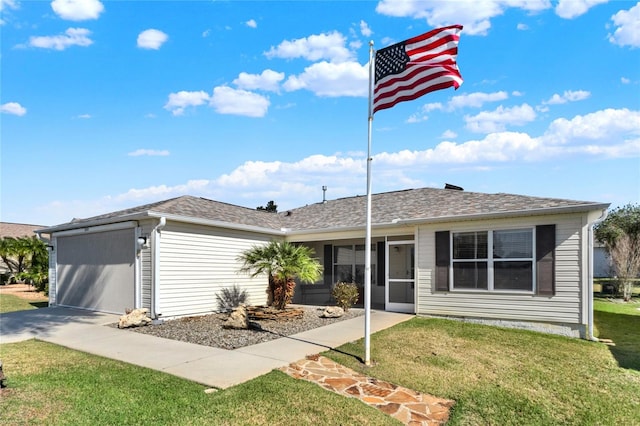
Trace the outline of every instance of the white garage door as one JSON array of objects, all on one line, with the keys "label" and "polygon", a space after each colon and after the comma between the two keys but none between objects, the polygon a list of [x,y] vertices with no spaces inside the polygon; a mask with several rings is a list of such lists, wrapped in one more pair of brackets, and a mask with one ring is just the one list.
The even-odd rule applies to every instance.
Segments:
[{"label": "white garage door", "polygon": [[135,308],[135,228],[70,236],[57,238],[57,304],[61,305],[113,313],[124,313],[125,308]]}]

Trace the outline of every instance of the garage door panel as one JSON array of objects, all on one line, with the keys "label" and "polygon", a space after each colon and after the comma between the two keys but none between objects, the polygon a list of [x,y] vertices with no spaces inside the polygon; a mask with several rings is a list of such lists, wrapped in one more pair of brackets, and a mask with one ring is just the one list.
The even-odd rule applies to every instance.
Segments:
[{"label": "garage door panel", "polygon": [[135,232],[132,228],[120,230],[63,237],[58,237],[57,242],[58,277],[57,304],[116,313],[122,313],[125,309],[134,307],[135,257]]}]

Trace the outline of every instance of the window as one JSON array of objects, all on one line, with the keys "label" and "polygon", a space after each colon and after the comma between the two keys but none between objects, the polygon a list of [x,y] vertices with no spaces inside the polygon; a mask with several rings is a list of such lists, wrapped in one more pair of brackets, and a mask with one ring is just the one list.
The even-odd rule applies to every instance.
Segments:
[{"label": "window", "polygon": [[526,229],[501,230],[451,233],[451,264],[452,288],[463,290],[533,291],[534,275],[534,233],[532,228]]},{"label": "window", "polygon": [[[365,260],[365,245],[337,245],[333,247],[333,283],[340,282],[353,282],[364,286]],[[376,246],[372,244],[371,263],[372,286],[376,284]]]}]

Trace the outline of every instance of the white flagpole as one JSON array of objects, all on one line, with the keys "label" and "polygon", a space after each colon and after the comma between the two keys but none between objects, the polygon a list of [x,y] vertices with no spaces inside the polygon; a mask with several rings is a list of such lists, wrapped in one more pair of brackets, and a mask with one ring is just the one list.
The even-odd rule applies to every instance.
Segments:
[{"label": "white flagpole", "polygon": [[365,258],[365,276],[364,295],[365,317],[365,331],[364,329],[365,349],[364,362],[367,366],[371,365],[370,354],[370,346],[371,298],[371,203],[371,167],[372,159],[371,155],[372,123],[373,119],[372,104],[373,80],[372,76],[375,69],[374,58],[373,41],[370,41],[369,80],[368,131],[367,171],[367,196],[366,219]]}]

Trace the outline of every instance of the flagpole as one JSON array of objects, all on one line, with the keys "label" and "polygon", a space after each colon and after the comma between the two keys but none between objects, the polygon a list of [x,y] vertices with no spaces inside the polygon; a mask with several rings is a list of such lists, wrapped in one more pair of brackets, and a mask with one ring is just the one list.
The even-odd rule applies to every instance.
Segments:
[{"label": "flagpole", "polygon": [[365,324],[364,333],[365,349],[364,362],[367,366],[371,365],[370,354],[370,337],[371,329],[370,325],[371,307],[371,204],[371,167],[372,159],[371,155],[372,139],[372,123],[373,119],[372,106],[373,81],[372,76],[374,68],[374,58],[373,41],[370,40],[369,79],[368,126],[368,139],[367,162],[367,195],[366,218],[365,257],[365,277],[364,294],[365,316]]}]

